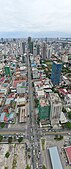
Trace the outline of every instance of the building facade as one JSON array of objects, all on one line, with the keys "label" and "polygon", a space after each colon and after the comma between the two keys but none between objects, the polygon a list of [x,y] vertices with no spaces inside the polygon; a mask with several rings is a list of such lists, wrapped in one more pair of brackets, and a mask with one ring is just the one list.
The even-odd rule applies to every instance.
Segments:
[{"label": "building facade", "polygon": [[56,93],[50,93],[49,96],[50,103],[51,107],[50,114],[50,119],[52,124],[55,123],[59,123],[60,116],[62,111],[62,103],[60,98],[58,94]]},{"label": "building facade", "polygon": [[52,69],[51,80],[54,85],[59,85],[60,81],[61,73],[62,67],[62,63],[57,63],[59,62],[54,61],[52,67]]},{"label": "building facade", "polygon": [[38,110],[39,114],[40,121],[41,120],[51,119],[50,118],[50,105],[48,101],[44,99],[40,99],[39,102]]}]

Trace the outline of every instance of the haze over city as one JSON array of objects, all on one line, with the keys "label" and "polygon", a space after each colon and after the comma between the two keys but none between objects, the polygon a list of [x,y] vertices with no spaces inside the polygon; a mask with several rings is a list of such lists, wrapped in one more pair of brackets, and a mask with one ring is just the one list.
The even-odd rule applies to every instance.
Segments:
[{"label": "haze over city", "polygon": [[0,37],[22,37],[22,34],[25,38],[26,37],[29,35],[33,36],[34,37],[41,37],[45,36],[52,37],[71,37],[71,1],[69,0],[30,0],[6,0],[4,1],[0,0]]}]

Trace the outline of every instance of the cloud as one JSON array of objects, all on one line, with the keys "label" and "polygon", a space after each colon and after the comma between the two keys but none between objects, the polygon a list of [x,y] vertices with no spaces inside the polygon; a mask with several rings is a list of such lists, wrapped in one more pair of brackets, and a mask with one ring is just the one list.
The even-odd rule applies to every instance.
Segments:
[{"label": "cloud", "polygon": [[6,1],[0,0],[0,31],[4,32],[9,31],[15,31],[36,32],[54,31],[58,31],[71,32],[71,0],[25,0],[4,0]]}]

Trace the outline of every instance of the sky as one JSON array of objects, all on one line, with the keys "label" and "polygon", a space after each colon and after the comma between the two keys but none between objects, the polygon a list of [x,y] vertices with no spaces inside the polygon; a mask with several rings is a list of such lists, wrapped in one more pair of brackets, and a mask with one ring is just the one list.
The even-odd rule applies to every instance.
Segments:
[{"label": "sky", "polygon": [[32,31],[32,35],[35,31],[36,33],[49,32],[62,32],[66,33],[71,34],[71,0],[0,0],[0,32],[26,32],[31,33]]}]

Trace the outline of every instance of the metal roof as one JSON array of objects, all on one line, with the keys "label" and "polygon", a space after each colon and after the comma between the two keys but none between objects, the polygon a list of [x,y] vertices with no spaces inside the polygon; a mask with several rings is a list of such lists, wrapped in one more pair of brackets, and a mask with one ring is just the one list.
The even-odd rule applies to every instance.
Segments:
[{"label": "metal roof", "polygon": [[50,157],[51,159],[52,169],[63,169],[60,159],[58,152],[57,147],[52,147],[50,148],[49,149]]},{"label": "metal roof", "polygon": [[70,165],[71,163],[71,146],[67,146],[69,147],[65,147],[66,154]]}]

